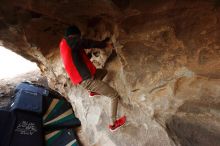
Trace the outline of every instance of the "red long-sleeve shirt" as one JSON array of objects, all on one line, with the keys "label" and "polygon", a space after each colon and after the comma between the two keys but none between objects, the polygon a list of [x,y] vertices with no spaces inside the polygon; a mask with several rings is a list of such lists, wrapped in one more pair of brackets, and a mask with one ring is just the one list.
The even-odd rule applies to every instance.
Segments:
[{"label": "red long-sleeve shirt", "polygon": [[64,38],[61,40],[60,45],[60,52],[62,60],[64,64],[65,69],[71,80],[73,84],[78,84],[84,80],[94,77],[94,76],[96,72],[96,68],[90,60],[84,50],[84,49],[93,48],[104,48],[106,47],[106,43],[103,41],[95,41],[86,39],[82,39],[78,36],[71,36],[73,37]]}]

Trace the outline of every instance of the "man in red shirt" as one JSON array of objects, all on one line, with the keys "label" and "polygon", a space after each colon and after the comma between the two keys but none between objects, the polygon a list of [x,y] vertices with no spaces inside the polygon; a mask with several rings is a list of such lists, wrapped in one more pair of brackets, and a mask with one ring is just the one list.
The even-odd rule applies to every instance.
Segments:
[{"label": "man in red shirt", "polygon": [[116,90],[111,87],[106,83],[101,80],[105,75],[108,72],[105,70],[96,70],[96,68],[90,60],[86,53],[85,53],[84,49],[97,48],[101,48],[112,47],[112,44],[109,44],[109,38],[106,39],[102,41],[97,41],[81,38],[81,33],[79,29],[75,26],[71,26],[67,28],[64,38],[61,40],[60,45],[60,51],[62,59],[65,69],[71,80],[73,84],[81,86],[89,91],[91,96],[97,94],[106,96],[110,98],[111,102],[111,108],[110,115],[111,119],[109,127],[110,130],[113,131],[117,130],[120,127],[125,124],[126,120],[126,117],[124,116],[116,120],[117,112],[118,101],[120,96],[119,95]]}]

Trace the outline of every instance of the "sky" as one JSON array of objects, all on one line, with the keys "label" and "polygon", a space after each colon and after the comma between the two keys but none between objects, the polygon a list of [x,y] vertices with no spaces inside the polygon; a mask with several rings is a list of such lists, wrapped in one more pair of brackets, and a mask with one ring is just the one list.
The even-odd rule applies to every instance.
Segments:
[{"label": "sky", "polygon": [[38,69],[36,63],[31,62],[11,51],[1,46],[0,47],[0,79],[9,78],[11,78],[17,76],[17,75],[25,73]]}]

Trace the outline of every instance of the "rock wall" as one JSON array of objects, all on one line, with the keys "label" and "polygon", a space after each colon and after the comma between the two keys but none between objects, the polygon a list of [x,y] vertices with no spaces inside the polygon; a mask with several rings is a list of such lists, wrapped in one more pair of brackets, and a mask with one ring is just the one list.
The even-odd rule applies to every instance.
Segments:
[{"label": "rock wall", "polygon": [[[79,1],[59,0],[44,1],[40,0],[15,0],[11,1],[3,0],[0,7],[0,38],[2,45],[31,60],[37,62],[43,73],[47,75],[50,87],[58,90],[68,97],[82,123],[82,127],[79,132],[82,142],[87,146],[171,146],[175,145],[192,146],[218,146],[220,142],[220,58],[220,15],[219,0],[205,0],[196,1],[186,0],[151,1],[139,0],[95,0],[91,1],[83,0]],[[114,45],[114,50],[106,49],[102,51],[94,50],[93,54],[99,54],[94,58],[98,67],[104,67],[109,71],[104,80],[117,90],[121,96],[119,108],[119,115],[126,114],[128,119],[127,124],[114,134],[108,131],[109,100],[105,97],[89,98],[87,92],[79,86],[72,85],[64,70],[59,54],[58,45],[66,26],[73,23],[78,25],[82,31],[84,37],[100,40],[110,36]]]}]

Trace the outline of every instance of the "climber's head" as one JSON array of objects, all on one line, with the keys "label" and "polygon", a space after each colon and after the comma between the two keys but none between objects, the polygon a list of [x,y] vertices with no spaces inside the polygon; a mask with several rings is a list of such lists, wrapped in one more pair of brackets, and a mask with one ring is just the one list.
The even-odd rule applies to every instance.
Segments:
[{"label": "climber's head", "polygon": [[77,35],[81,36],[81,33],[78,27],[74,25],[69,26],[66,30],[65,35],[67,37],[73,35]]}]

